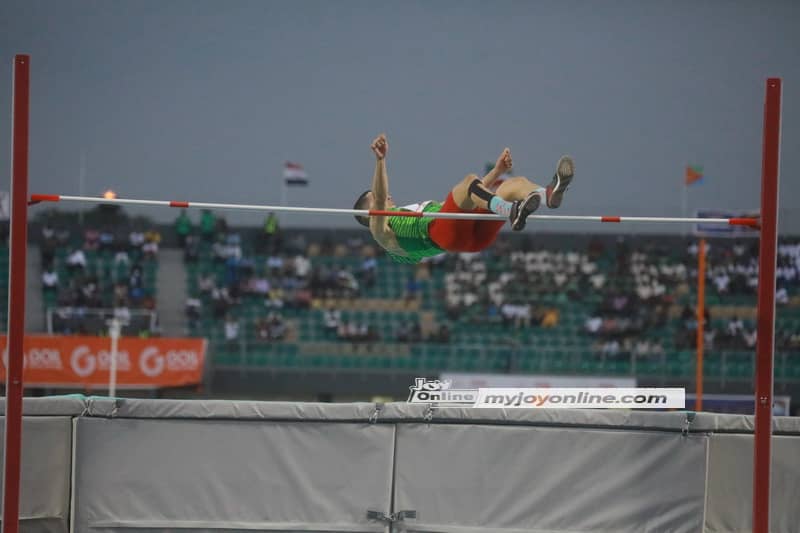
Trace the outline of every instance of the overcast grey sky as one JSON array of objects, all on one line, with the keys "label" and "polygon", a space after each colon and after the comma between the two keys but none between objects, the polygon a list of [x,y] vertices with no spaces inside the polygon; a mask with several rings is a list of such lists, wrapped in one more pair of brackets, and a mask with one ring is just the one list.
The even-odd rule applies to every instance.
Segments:
[{"label": "overcast grey sky", "polygon": [[[80,153],[87,158],[86,194],[98,194],[109,187],[129,197],[278,204],[281,164],[288,159],[305,164],[312,186],[290,191],[291,205],[350,207],[357,193],[368,187],[374,162],[367,145],[376,133],[386,130],[390,140],[389,173],[393,197],[400,203],[442,197],[467,172],[477,172],[505,146],[512,147],[516,172],[546,180],[562,152],[574,155],[579,173],[560,212],[576,214],[680,214],[683,166],[690,162],[705,166],[706,182],[690,189],[689,207],[756,208],[760,185],[762,104],[766,76],[784,78],[782,169],[782,229],[800,233],[800,212],[793,203],[800,195],[800,108],[796,102],[800,78],[800,2],[786,1],[388,1],[0,1],[0,48],[7,73],[0,86],[0,153],[10,153],[10,67],[14,53],[32,54],[31,192],[78,194]],[[285,225],[355,225],[351,218],[286,216]],[[230,215],[234,222],[258,222],[260,215]],[[148,212],[168,221],[177,213],[166,210]],[[1,172],[7,189],[9,164]]]}]

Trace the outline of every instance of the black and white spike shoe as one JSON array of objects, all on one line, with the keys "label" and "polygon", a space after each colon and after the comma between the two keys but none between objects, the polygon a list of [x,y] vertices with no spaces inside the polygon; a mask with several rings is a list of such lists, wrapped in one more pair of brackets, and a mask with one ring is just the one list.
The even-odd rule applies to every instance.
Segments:
[{"label": "black and white spike shoe", "polygon": [[525,199],[513,202],[509,218],[511,225],[513,231],[520,231],[525,228],[527,217],[538,209],[541,202],[541,189],[530,193]]},{"label": "black and white spike shoe", "polygon": [[572,180],[574,175],[574,162],[570,156],[564,156],[559,159],[556,172],[546,190],[546,205],[550,208],[558,208],[561,204],[564,194]]}]

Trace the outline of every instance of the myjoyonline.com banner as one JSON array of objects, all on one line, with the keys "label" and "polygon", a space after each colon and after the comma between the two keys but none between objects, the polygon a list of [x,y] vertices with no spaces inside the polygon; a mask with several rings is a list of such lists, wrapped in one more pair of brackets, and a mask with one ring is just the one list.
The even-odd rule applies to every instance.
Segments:
[{"label": "myjoyonline.com banner", "polygon": [[[111,339],[104,337],[30,335],[24,338],[24,364],[23,383],[28,387],[108,388],[111,362]],[[175,338],[158,338],[144,339],[132,337],[121,337],[118,344],[117,363],[117,386],[121,388],[156,388],[199,384],[202,380],[205,361],[206,343],[205,339]],[[8,357],[6,335],[1,335],[0,342],[3,356],[0,368],[0,378],[5,382]]]}]

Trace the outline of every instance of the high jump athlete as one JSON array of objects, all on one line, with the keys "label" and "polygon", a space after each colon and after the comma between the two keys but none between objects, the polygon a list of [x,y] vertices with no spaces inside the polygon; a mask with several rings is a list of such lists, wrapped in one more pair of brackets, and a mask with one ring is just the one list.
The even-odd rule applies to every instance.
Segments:
[{"label": "high jump athlete", "polygon": [[[397,208],[389,194],[386,161],[388,142],[385,134],[380,134],[370,145],[377,160],[371,189],[361,194],[354,205],[354,209],[455,213],[494,213],[507,217],[514,232],[525,228],[527,217],[544,202],[550,208],[558,208],[574,174],[574,162],[569,156],[563,156],[558,162],[555,174],[547,187],[540,186],[523,177],[513,177],[503,180],[494,193],[490,189],[495,181],[513,167],[510,149],[503,149],[493,169],[482,178],[471,173],[452,188],[444,202],[429,201]],[[356,216],[357,221],[368,228],[376,242],[397,262],[414,263],[424,258],[447,252],[477,252],[491,245],[505,222],[498,220],[471,220],[392,216]]]}]

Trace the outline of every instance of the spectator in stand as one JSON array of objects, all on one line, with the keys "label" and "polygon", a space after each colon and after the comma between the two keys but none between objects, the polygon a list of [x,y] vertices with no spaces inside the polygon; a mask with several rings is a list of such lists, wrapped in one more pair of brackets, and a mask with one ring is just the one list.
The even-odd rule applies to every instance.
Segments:
[{"label": "spectator in stand", "polygon": [[370,289],[375,285],[377,277],[377,262],[374,256],[367,256],[362,262],[359,274],[360,281],[366,288]]},{"label": "spectator in stand", "polygon": [[755,349],[757,342],[757,332],[755,328],[750,330],[745,330],[743,337],[745,345],[749,349]]},{"label": "spectator in stand", "polygon": [[294,307],[298,309],[308,309],[312,306],[313,297],[312,293],[310,289],[306,283],[303,283],[295,292]]},{"label": "spectator in stand", "polygon": [[353,320],[341,323],[337,332],[337,336],[339,340],[344,340],[352,342],[356,342],[366,340],[368,330],[368,326],[365,324],[360,324]]},{"label": "spectator in stand", "polygon": [[87,261],[85,253],[80,249],[76,249],[69,254],[66,260],[67,265],[71,271],[85,270],[87,266]]},{"label": "spectator in stand", "polygon": [[337,329],[337,339],[342,340],[348,340],[348,333],[349,331],[348,326],[348,322],[342,321],[339,325]]},{"label": "spectator in stand", "polygon": [[228,292],[227,288],[223,287],[222,288],[214,287],[211,291],[211,300],[213,308],[213,313],[215,318],[219,319],[227,315],[230,308],[233,302]]},{"label": "spectator in stand", "polygon": [[779,305],[785,305],[789,303],[789,298],[787,289],[784,287],[779,287],[776,291],[775,301]]},{"label": "spectator in stand", "polygon": [[42,281],[44,292],[52,296],[56,296],[58,289],[59,279],[58,274],[51,264],[43,273],[42,276]]},{"label": "spectator in stand", "polygon": [[188,333],[190,334],[196,331],[198,327],[202,312],[202,301],[198,298],[188,297],[186,303],[186,315],[188,322]]},{"label": "spectator in stand", "polygon": [[287,330],[286,325],[281,315],[276,312],[271,312],[267,317],[269,328],[269,338],[274,341],[281,340],[285,337]]},{"label": "spectator in stand", "polygon": [[145,241],[142,247],[142,251],[146,259],[153,259],[158,253],[161,236],[159,232],[155,230],[150,230],[145,233]]},{"label": "spectator in stand", "polygon": [[270,284],[263,272],[257,275],[250,278],[248,284],[248,292],[249,292],[258,296],[265,297],[269,293],[270,289]]},{"label": "spectator in stand", "polygon": [[216,282],[215,278],[213,274],[209,272],[204,272],[199,275],[198,280],[198,289],[201,294],[210,294],[216,287]]},{"label": "spectator in stand", "polygon": [[336,275],[336,283],[339,293],[342,297],[349,298],[356,298],[359,293],[359,283],[350,271],[345,268],[340,268]]},{"label": "spectator in stand", "polygon": [[411,323],[405,322],[401,322],[398,326],[395,335],[395,341],[402,343],[406,343],[410,341],[411,329]]},{"label": "spectator in stand", "polygon": [[123,248],[125,247],[117,245],[117,250],[114,256],[114,264],[118,266],[120,265],[124,265],[126,266],[130,264],[130,258],[127,249]]},{"label": "spectator in stand", "polygon": [[129,233],[129,245],[133,251],[140,251],[145,241],[145,234],[138,230],[134,230]]},{"label": "spectator in stand", "polygon": [[123,326],[130,324],[131,320],[131,314],[130,310],[127,305],[123,305],[114,307],[113,314],[114,318],[120,321]]},{"label": "spectator in stand", "polygon": [[104,228],[99,234],[98,242],[99,244],[99,250],[102,252],[110,252],[114,249],[114,245],[115,237],[113,232],[108,228]]},{"label": "spectator in stand", "polygon": [[212,252],[213,260],[217,263],[224,263],[227,259],[229,255],[230,250],[221,234],[215,241],[212,246]]},{"label": "spectator in stand", "polygon": [[192,232],[192,222],[188,214],[186,209],[181,209],[179,216],[175,219],[174,226],[175,232],[178,238],[179,246],[181,247],[185,247],[188,238]]},{"label": "spectator in stand", "polygon": [[228,351],[235,351],[239,349],[239,323],[232,315],[228,314],[225,319],[224,326],[224,335]]},{"label": "spectator in stand", "polygon": [[270,340],[270,325],[269,321],[267,317],[260,317],[256,319],[254,324],[256,337],[257,342],[262,343],[268,343]]},{"label": "spectator in stand", "polygon": [[730,278],[724,270],[718,268],[713,275],[713,281],[716,287],[717,293],[721,295],[727,294],[730,283]]},{"label": "spectator in stand", "polygon": [[216,217],[215,230],[216,234],[221,235],[225,235],[229,232],[228,225],[226,219],[222,216],[218,216],[220,217]]},{"label": "spectator in stand", "polygon": [[277,254],[273,254],[268,257],[266,264],[267,267],[271,276],[280,276],[284,268],[284,262],[283,257]]},{"label": "spectator in stand", "polygon": [[56,232],[48,220],[42,228],[42,240],[40,246],[40,255],[43,268],[49,267],[54,262],[56,248],[58,247],[58,243],[56,239]]},{"label": "spectator in stand", "polygon": [[293,264],[293,275],[299,280],[307,280],[311,272],[311,263],[309,259],[302,254],[298,254],[294,257]]},{"label": "spectator in stand", "polygon": [[84,236],[84,243],[83,248],[87,251],[94,251],[98,250],[99,246],[99,233],[96,229],[90,228],[85,231]]},{"label": "spectator in stand", "polygon": [[738,338],[742,336],[744,332],[744,324],[742,320],[738,316],[734,315],[728,322],[726,326],[726,332],[728,336],[732,339]]},{"label": "spectator in stand", "polygon": [[414,276],[410,275],[407,279],[404,294],[404,299],[407,305],[417,302],[421,299],[420,285],[417,281]]},{"label": "spectator in stand", "polygon": [[267,299],[265,300],[264,305],[269,308],[278,309],[282,309],[285,303],[284,299],[285,299],[284,289],[279,284],[275,283],[271,283],[270,288]]},{"label": "spectator in stand", "polygon": [[363,238],[359,235],[348,238],[346,243],[347,245],[349,255],[353,256],[358,255],[360,251],[364,246],[365,243]]},{"label": "spectator in stand", "polygon": [[186,235],[184,246],[184,263],[194,263],[198,261],[200,252],[199,249],[199,237],[193,234]]},{"label": "spectator in stand", "polygon": [[130,298],[134,305],[139,304],[145,295],[144,290],[144,283],[142,269],[140,265],[135,265],[131,271],[128,283],[129,293]]},{"label": "spectator in stand", "polygon": [[612,339],[605,342],[602,347],[602,355],[605,357],[615,358],[619,354],[621,347],[620,342],[616,339]]},{"label": "spectator in stand", "polygon": [[270,212],[265,219],[262,230],[262,249],[264,253],[270,254],[274,253],[279,249],[280,227],[278,218],[274,213]]},{"label": "spectator in stand", "polygon": [[559,313],[558,309],[554,308],[548,308],[544,313],[541,323],[541,327],[546,328],[553,328],[557,326],[559,321]]},{"label": "spectator in stand", "polygon": [[199,222],[201,238],[208,242],[212,242],[215,240],[216,230],[216,218],[210,210],[204,209],[201,214],[200,223]]},{"label": "spectator in stand", "polygon": [[341,312],[333,306],[331,306],[323,312],[323,325],[325,332],[329,335],[335,335],[342,321],[341,316]]},{"label": "spectator in stand", "polygon": [[85,280],[81,287],[82,299],[84,306],[91,308],[98,308],[102,307],[102,302],[100,298],[98,281],[96,277],[92,276]]},{"label": "spectator in stand", "polygon": [[118,282],[114,285],[113,300],[116,302],[128,302],[128,285],[122,282]]},{"label": "spectator in stand", "polygon": [[600,330],[604,321],[598,316],[591,316],[586,319],[584,326],[584,330],[591,335],[597,334]]},{"label": "spectator in stand", "polygon": [[714,344],[716,336],[716,330],[710,328],[706,328],[708,329],[704,329],[703,335],[703,339],[704,347],[708,350],[714,350]]}]

